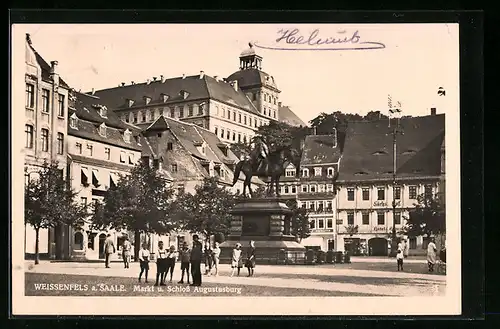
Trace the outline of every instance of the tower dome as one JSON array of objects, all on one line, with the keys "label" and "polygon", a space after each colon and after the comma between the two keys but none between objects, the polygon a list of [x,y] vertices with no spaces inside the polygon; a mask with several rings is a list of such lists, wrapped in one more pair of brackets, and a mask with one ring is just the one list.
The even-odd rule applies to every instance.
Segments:
[{"label": "tower dome", "polygon": [[253,47],[253,43],[249,42],[249,44],[248,42],[249,48],[241,52],[240,57],[240,58],[244,57],[253,56],[257,55],[254,48]]}]

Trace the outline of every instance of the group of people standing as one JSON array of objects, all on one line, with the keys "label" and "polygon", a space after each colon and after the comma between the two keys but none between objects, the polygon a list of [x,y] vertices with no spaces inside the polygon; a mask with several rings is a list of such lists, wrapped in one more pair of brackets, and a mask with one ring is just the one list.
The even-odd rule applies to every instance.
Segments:
[{"label": "group of people standing", "polygon": [[[438,257],[438,250],[435,243],[435,238],[432,236],[427,246],[427,256],[428,272],[434,272],[434,267],[437,262],[438,258],[443,262],[446,263],[446,249],[441,250]],[[409,246],[406,239],[402,239],[398,244],[396,257],[397,263],[398,271],[404,271],[403,265],[404,259],[408,257]]]},{"label": "group of people standing", "polygon": [[[178,252],[173,244],[166,250],[163,240],[158,242],[158,249],[156,253],[156,275],[155,286],[162,286],[166,285],[166,280],[170,283],[173,281],[173,274],[177,262],[180,262],[181,277],[178,283],[183,284],[186,275],[186,283],[195,286],[200,286],[202,281],[201,264],[204,260],[205,270],[205,275],[209,276],[212,275],[217,276],[219,271],[221,249],[216,241],[213,249],[208,241],[203,249],[199,236],[195,234],[193,237],[193,243],[190,249],[186,241]],[[232,251],[231,266],[231,278],[235,274],[240,275],[240,270],[244,265],[248,270],[248,276],[253,276],[256,262],[254,241],[250,241],[245,260],[241,243],[237,243]],[[144,274],[144,282],[148,284],[149,265],[152,259],[148,244],[144,243],[138,253],[138,259],[140,263],[140,271],[138,279],[140,283]],[[132,247],[128,237],[125,237],[122,247],[122,256],[125,268],[129,268],[131,259]],[[113,240],[109,234],[104,246],[106,267],[109,269],[110,255],[116,252]]]}]

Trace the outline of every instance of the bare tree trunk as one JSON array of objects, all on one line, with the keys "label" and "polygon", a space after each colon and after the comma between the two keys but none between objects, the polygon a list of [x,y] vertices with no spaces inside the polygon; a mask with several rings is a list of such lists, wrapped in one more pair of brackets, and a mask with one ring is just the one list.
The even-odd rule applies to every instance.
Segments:
[{"label": "bare tree trunk", "polygon": [[35,265],[39,264],[40,259],[39,254],[39,232],[40,228],[35,228],[35,239],[36,237],[35,246]]},{"label": "bare tree trunk", "polygon": [[140,245],[141,243],[140,234],[140,230],[136,229],[134,232],[134,262],[137,262],[138,260],[139,251],[141,247]]}]

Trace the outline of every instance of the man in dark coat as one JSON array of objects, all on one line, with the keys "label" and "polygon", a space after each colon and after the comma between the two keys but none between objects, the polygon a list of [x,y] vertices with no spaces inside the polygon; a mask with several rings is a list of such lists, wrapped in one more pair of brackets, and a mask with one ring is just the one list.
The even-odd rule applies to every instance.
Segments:
[{"label": "man in dark coat", "polygon": [[104,243],[105,263],[106,268],[109,268],[110,262],[110,255],[114,253],[115,253],[116,249],[115,248],[113,239],[111,238],[111,234],[107,234],[107,237]]},{"label": "man in dark coat", "polygon": [[190,258],[191,268],[191,272],[193,283],[190,285],[195,286],[201,286],[202,277],[201,272],[201,263],[203,255],[202,246],[201,242],[199,241],[199,237],[195,234],[193,237],[193,246],[191,252]]}]

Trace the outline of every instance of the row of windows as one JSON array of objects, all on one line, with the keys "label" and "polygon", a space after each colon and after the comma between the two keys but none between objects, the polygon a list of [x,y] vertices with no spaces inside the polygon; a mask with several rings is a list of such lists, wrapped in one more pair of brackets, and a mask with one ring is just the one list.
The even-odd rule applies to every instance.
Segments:
[{"label": "row of windows", "polygon": [[[109,182],[109,187],[114,187],[117,183],[118,175],[114,175],[110,172],[107,176],[103,177],[104,175],[101,174],[98,169],[90,169],[86,167],[81,167],[80,174],[80,184],[84,186],[89,186],[91,183],[94,188],[100,187],[106,181],[106,183]],[[85,203],[86,205],[86,198]]]},{"label": "row of windows", "polygon": [[214,134],[222,139],[229,140],[227,141],[241,142],[245,143],[250,142],[251,138],[251,137],[243,133],[243,134],[239,132],[234,131],[230,131],[229,129],[220,128],[216,126],[214,129]]},{"label": "row of windows", "polygon": [[[79,120],[75,113],[69,117],[70,127],[73,129],[78,129],[78,120]],[[104,122],[99,126],[99,133],[102,137],[106,137],[107,135],[107,127]],[[123,134],[123,138],[126,143],[130,143],[131,141],[132,133],[127,129]],[[138,138],[136,135],[136,140],[138,143]]]},{"label": "row of windows", "polygon": [[187,117],[200,116],[204,115],[204,111],[203,106],[198,106],[195,116],[195,109],[193,103],[192,105],[178,106],[173,108],[169,108],[169,107],[157,109],[153,111],[148,110],[135,112],[127,115],[122,115],[122,120],[128,123],[133,122],[131,123],[151,122],[163,115],[167,117],[174,118],[179,118],[179,119]]},{"label": "row of windows", "polygon": [[[323,168],[321,167],[315,167],[314,170],[314,176],[322,176],[323,174]],[[335,172],[335,169],[332,167],[330,167],[326,169],[327,176],[329,177],[333,177]],[[309,177],[309,170],[308,168],[304,168],[300,171],[302,172],[302,177]]]},{"label": "row of windows", "polygon": [[223,107],[219,108],[216,104],[216,115],[223,118],[251,127],[257,128],[265,124],[262,120],[236,111],[237,110],[232,110],[228,108]]},{"label": "row of windows", "polygon": [[[26,103],[25,105],[27,108],[34,109],[35,107],[35,85],[28,83],[26,85],[26,95],[25,99]],[[42,109],[41,109],[43,113],[50,113],[50,90],[46,89],[42,89]],[[57,115],[64,118],[65,99],[65,95],[59,93],[57,98],[58,104],[57,111]]]},{"label": "row of windows", "polygon": [[274,96],[266,93],[265,92],[263,96],[264,102],[268,102],[275,105],[277,104],[277,97]]},{"label": "row of windows", "polygon": [[304,193],[318,193],[329,192],[333,192],[334,189],[333,184],[310,184],[308,185],[301,185],[301,192]]},{"label": "row of windows", "polygon": [[[386,212],[377,212],[377,225],[385,225],[386,221]],[[370,213],[368,212],[362,212],[361,220],[361,224],[364,225],[370,225]],[[355,213],[353,212],[348,212],[347,215],[347,225],[355,225]],[[397,211],[394,215],[394,224],[397,225],[401,225],[401,213]],[[342,222],[342,219],[338,220]]]},{"label": "row of windows", "polygon": [[[31,149],[34,145],[34,126],[27,124],[25,126],[25,147]],[[41,132],[41,152],[49,152],[49,130],[42,127]],[[64,134],[59,132],[57,135],[57,154],[62,155],[64,152]]]},{"label": "row of windows", "polygon": [[309,223],[310,227],[310,229],[314,230],[315,229],[329,229],[333,228],[333,218],[323,219],[325,218],[319,218],[315,219],[311,219]]},{"label": "row of windows", "polygon": [[[377,201],[381,201],[386,199],[386,187],[377,187]],[[410,185],[408,189],[409,193],[409,199],[417,199],[417,185]],[[355,201],[355,188],[347,188],[347,201]],[[362,188],[362,200],[365,201],[370,200],[370,188]],[[401,186],[394,186],[394,200],[401,200]],[[425,185],[425,195],[432,195],[432,186],[428,184],[429,185]]]},{"label": "row of windows", "polygon": [[307,209],[313,212],[331,211],[332,209],[332,201],[328,200],[323,200],[325,201],[304,201],[300,203],[300,207],[304,209]]},{"label": "row of windows", "polygon": [[[127,154],[125,151],[120,151],[120,163],[133,165],[135,162],[134,158],[134,154],[132,153]],[[87,143],[86,148],[86,156],[90,156],[90,157],[94,156],[94,147],[91,143]],[[104,155],[105,153],[104,159],[107,160],[111,160],[111,148],[105,146],[104,151]],[[82,143],[78,142],[76,142],[75,146],[77,154],[82,155],[83,153],[83,148]]]}]

